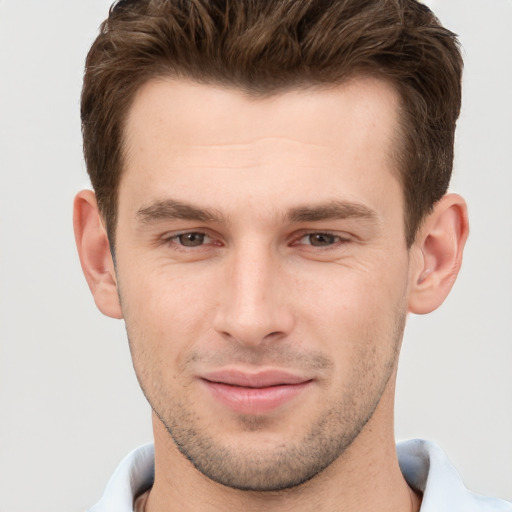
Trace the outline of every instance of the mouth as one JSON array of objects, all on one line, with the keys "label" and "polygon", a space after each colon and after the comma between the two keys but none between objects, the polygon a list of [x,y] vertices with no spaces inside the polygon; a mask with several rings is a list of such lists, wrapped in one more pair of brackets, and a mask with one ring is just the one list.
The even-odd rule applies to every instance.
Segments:
[{"label": "mouth", "polygon": [[283,406],[300,395],[313,383],[313,379],[293,374],[280,370],[266,370],[253,373],[235,370],[222,370],[204,375],[200,379],[216,400],[233,411],[240,414],[259,415],[269,413]]}]

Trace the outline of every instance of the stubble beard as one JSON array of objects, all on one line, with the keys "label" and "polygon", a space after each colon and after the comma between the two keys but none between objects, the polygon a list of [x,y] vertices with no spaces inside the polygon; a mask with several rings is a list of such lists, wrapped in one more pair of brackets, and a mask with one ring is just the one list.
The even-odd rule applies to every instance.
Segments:
[{"label": "stubble beard", "polygon": [[[248,447],[238,448],[229,443],[223,443],[214,437],[203,427],[187,397],[171,396],[163,389],[154,388],[149,394],[145,382],[163,382],[150,372],[155,369],[141,352],[137,353],[137,359],[146,363],[139,366],[137,374],[143,391],[154,412],[164,426],[179,450],[203,475],[215,482],[234,489],[261,492],[276,492],[297,487],[311,480],[344,454],[361,432],[373,415],[396,368],[405,322],[405,313],[401,312],[397,317],[392,340],[385,341],[391,348],[384,363],[373,349],[362,349],[356,360],[361,362],[349,382],[324,413],[317,417],[307,433],[302,438],[289,441],[285,439],[277,446],[266,449],[256,443]],[[268,427],[268,418],[239,415],[239,430],[245,433],[259,435]],[[144,345],[139,338],[139,347]]]},{"label": "stubble beard", "polygon": [[[208,478],[220,484],[237,490],[261,492],[279,492],[305,484],[328,467],[345,452],[367,423],[379,402],[371,404],[365,416],[355,417],[359,404],[348,405],[348,400],[343,411],[332,408],[319,418],[311,428],[308,434],[298,441],[287,443],[285,439],[282,445],[268,449],[252,448],[242,451],[219,443],[205,431],[195,429],[193,415],[183,407],[173,403],[173,414],[168,413],[164,415],[153,409],[180,451],[193,465],[200,472]],[[252,433],[265,432],[265,419],[250,417],[241,417],[239,421],[242,429]]]}]

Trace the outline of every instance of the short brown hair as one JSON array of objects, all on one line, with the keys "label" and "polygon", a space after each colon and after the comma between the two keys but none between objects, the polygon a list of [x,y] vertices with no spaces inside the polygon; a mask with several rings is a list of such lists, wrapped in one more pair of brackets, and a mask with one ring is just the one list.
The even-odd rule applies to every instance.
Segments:
[{"label": "short brown hair", "polygon": [[404,192],[406,236],[407,244],[411,246],[420,222],[447,190],[452,170],[455,123],[460,112],[462,61],[456,36],[443,27],[427,7],[414,0],[122,0],[113,4],[87,57],[81,107],[84,153],[88,172],[113,246],[117,213],[117,193],[123,166],[123,131],[126,118],[136,93],[144,83],[157,76],[185,77],[201,83],[223,85],[239,88],[251,94],[268,95],[292,88],[339,83],[361,71],[373,73],[393,84],[401,98],[401,144],[395,149],[398,171]]}]

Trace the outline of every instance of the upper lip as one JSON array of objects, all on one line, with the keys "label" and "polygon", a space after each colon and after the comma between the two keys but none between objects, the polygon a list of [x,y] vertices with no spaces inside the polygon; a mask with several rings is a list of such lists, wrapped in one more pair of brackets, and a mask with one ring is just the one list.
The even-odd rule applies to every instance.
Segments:
[{"label": "upper lip", "polygon": [[253,372],[236,369],[224,369],[215,371],[207,372],[201,375],[201,378],[207,381],[215,383],[220,383],[234,386],[256,388],[261,388],[282,385],[291,385],[302,384],[313,379],[291,373],[289,371],[278,369],[266,369]]}]

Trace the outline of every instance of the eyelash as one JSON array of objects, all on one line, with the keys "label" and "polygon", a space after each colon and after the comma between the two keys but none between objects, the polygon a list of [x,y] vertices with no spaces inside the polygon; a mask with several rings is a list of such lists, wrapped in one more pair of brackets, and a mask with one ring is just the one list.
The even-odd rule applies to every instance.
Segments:
[{"label": "eyelash", "polygon": [[[163,244],[172,248],[175,250],[184,250],[199,249],[204,247],[204,238],[207,238],[213,240],[208,234],[202,231],[187,231],[170,235],[172,236],[167,236],[162,239],[162,244]],[[180,237],[184,237],[188,235],[198,235],[203,238],[203,242],[196,246],[187,246],[179,242]]]},{"label": "eyelash", "polygon": [[331,232],[325,231],[316,231],[312,232],[308,232],[303,234],[298,238],[294,244],[306,238],[309,238],[311,243],[311,237],[324,237],[334,239],[332,242],[325,246],[321,245],[316,246],[312,243],[302,244],[304,245],[318,249],[327,250],[349,242],[349,238]]},{"label": "eyelash", "polygon": [[[207,244],[209,245],[213,243],[214,246],[221,246],[222,242],[215,242],[214,237],[203,231],[185,231],[162,238],[161,243],[175,250],[183,251],[204,249]],[[350,238],[346,237],[327,231],[309,231],[303,232],[298,236],[295,236],[293,240],[290,244],[292,246],[302,245],[306,247],[310,247],[314,250],[329,250],[340,246],[349,242]],[[332,242],[326,245],[315,245],[312,243],[299,243],[305,239],[313,236],[332,238]],[[198,235],[203,238],[200,244],[187,246],[179,242],[180,237],[184,237],[188,235]],[[204,243],[205,238],[211,241]],[[309,241],[311,242],[311,237]]]}]

